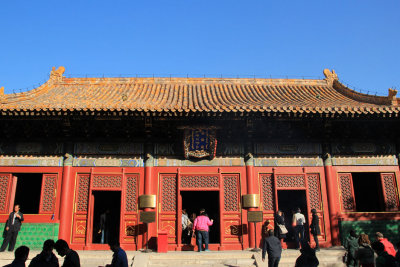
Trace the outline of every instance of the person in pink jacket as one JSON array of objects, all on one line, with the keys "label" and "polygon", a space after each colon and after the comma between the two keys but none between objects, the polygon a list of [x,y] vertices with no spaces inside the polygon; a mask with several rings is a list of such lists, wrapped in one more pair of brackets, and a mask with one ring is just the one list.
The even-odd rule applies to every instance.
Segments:
[{"label": "person in pink jacket", "polygon": [[209,239],[209,226],[213,225],[213,220],[210,220],[205,211],[205,209],[201,209],[200,211],[200,215],[195,219],[193,227],[194,227],[196,235],[196,239],[198,247],[198,251],[201,252],[202,250],[202,245],[204,239],[205,249],[204,251],[208,252],[209,251],[208,247]]}]

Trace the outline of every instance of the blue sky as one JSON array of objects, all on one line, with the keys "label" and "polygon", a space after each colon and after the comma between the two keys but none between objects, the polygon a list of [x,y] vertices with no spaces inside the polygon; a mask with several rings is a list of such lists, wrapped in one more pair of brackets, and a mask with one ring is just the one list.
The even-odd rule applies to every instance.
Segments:
[{"label": "blue sky", "polygon": [[127,1],[0,1],[0,87],[4,86],[6,93],[24,91],[44,82],[47,78],[52,66],[65,66],[67,76],[133,76],[137,75],[174,76],[236,76],[245,77],[254,75],[281,78],[322,77],[323,68],[335,69],[341,81],[358,90],[372,94],[386,95],[389,87],[400,87],[400,0],[370,1],[326,1],[322,0],[294,1],[217,1],[199,0]]}]

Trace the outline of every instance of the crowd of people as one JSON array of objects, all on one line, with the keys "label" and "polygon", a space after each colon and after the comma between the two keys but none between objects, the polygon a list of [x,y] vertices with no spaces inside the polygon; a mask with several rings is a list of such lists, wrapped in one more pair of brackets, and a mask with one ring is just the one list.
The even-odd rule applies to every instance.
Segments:
[{"label": "crowd of people", "polygon": [[368,235],[363,233],[358,236],[355,231],[351,230],[348,237],[345,238],[344,246],[346,249],[346,254],[345,259],[347,267],[354,267],[358,266],[365,267],[396,267],[400,266],[400,242],[396,244],[398,249],[397,253],[393,245],[381,232],[376,232],[375,237],[375,241],[371,243]]},{"label": "crowd of people", "polygon": [[[54,248],[60,257],[64,257],[64,261],[62,267],[81,267],[80,259],[78,253],[69,247],[68,243],[64,240],[60,239],[55,242],[53,240],[49,239],[44,242],[42,251],[34,257],[32,259],[28,266],[29,267],[59,267],[60,265],[58,259],[53,252]],[[105,267],[128,267],[128,263],[127,256],[125,252],[120,246],[119,242],[116,240],[112,240],[108,242],[110,249],[114,252],[112,259],[111,264],[107,264]],[[15,259],[9,264],[3,267],[26,267],[26,261],[28,260],[30,249],[24,245],[17,248],[14,253]]]}]

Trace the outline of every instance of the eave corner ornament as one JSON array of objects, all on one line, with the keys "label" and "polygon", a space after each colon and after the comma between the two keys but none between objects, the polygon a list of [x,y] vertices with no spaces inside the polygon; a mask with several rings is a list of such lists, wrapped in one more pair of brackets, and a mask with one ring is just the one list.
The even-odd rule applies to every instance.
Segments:
[{"label": "eave corner ornament", "polygon": [[338,76],[333,69],[331,72],[329,69],[325,69],[324,68],[323,73],[326,78],[325,79],[331,86],[335,80],[338,80]]},{"label": "eave corner ornament", "polygon": [[203,158],[208,157],[212,160],[215,156],[217,144],[216,133],[216,129],[204,128],[186,128],[184,134],[184,153],[185,159],[194,158]]},{"label": "eave corner ornament", "polygon": [[61,81],[63,79],[63,75],[65,71],[65,67],[61,66],[57,69],[54,67],[53,67],[51,72],[50,75],[50,80],[55,81]]}]

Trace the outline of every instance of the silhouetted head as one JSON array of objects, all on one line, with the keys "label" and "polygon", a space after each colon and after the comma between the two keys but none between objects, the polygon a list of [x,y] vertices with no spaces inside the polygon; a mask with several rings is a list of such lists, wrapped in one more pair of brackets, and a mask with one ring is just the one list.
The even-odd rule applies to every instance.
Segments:
[{"label": "silhouetted head", "polygon": [[358,237],[354,230],[350,230],[350,236],[357,238]]},{"label": "silhouetted head", "polygon": [[278,210],[277,213],[277,215],[282,216],[283,214],[284,213],[280,210]]},{"label": "silhouetted head", "polygon": [[15,259],[25,262],[28,258],[29,252],[29,248],[26,246],[21,246],[17,248],[14,253],[15,257]]},{"label": "silhouetted head", "polygon": [[200,215],[204,215],[206,212],[204,208],[200,209]]},{"label": "silhouetted head", "polygon": [[311,212],[312,214],[316,214],[317,213],[316,209],[312,208],[314,209],[311,209]]},{"label": "silhouetted head", "polygon": [[301,209],[300,208],[296,208],[295,212],[296,210],[296,213],[300,213],[301,211]]},{"label": "silhouetted head", "polygon": [[312,249],[307,241],[302,241],[301,243],[301,247],[300,252],[303,254],[312,254],[314,253],[315,255],[315,251]]},{"label": "silhouetted head", "polygon": [[64,240],[62,239],[58,239],[60,240],[57,240],[54,246],[54,247],[59,255],[61,256],[65,256],[67,253],[69,249],[68,243]]},{"label": "silhouetted head", "polygon": [[46,240],[43,244],[43,251],[52,252],[52,251],[54,248],[55,244],[54,240],[50,239]]},{"label": "silhouetted head", "polygon": [[381,242],[377,241],[376,241],[374,242],[373,242],[371,246],[375,252],[380,253],[378,252],[383,252],[384,250],[384,246]]},{"label": "silhouetted head", "polygon": [[182,209],[182,214],[187,214],[186,209]]},{"label": "silhouetted head", "polygon": [[270,229],[269,229],[267,233],[268,233],[268,236],[274,236],[274,230]]},{"label": "silhouetted head", "polygon": [[111,238],[108,242],[108,244],[110,248],[110,251],[111,249],[114,253],[115,252],[120,248],[120,244],[118,239],[116,238]]}]

